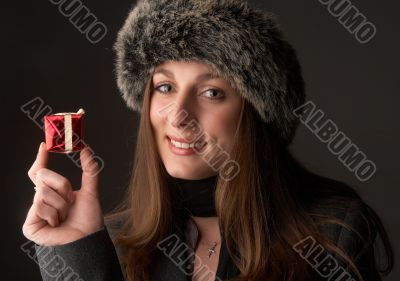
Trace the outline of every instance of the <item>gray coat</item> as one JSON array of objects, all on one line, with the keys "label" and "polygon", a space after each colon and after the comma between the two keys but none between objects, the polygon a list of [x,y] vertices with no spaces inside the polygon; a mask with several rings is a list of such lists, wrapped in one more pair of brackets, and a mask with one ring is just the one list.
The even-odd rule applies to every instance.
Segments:
[{"label": "gray coat", "polygon": [[[120,262],[123,250],[115,247],[112,241],[122,223],[108,221],[102,229],[76,241],[61,246],[47,247],[36,245],[36,253],[42,276],[44,281],[58,280],[69,281],[124,281],[124,272]],[[151,278],[155,281],[186,281],[191,280],[194,249],[198,235],[196,226],[190,218],[186,220],[176,220],[173,224],[174,233],[159,243],[157,259],[155,259]],[[336,244],[346,250],[354,260],[365,281],[377,281],[381,280],[375,266],[374,252],[372,244],[376,233],[370,239],[370,233],[361,216],[363,211],[360,207],[349,206],[342,212],[334,214],[355,229],[362,237],[341,226],[335,225],[321,227],[321,233],[336,242]],[[222,241],[216,280],[225,280],[239,275],[239,270],[233,263],[227,252],[225,241]],[[311,280],[337,280],[332,277],[336,274],[340,275],[338,263],[337,271],[332,270],[330,275],[323,271],[323,262],[317,267],[312,260],[307,260],[315,270],[315,277]],[[303,243],[293,246],[292,251],[296,251],[301,256],[305,258],[305,253],[301,251],[311,239],[304,239]],[[330,261],[334,261],[333,256],[330,260],[325,257],[326,264]],[[341,280],[354,280],[349,277],[348,279],[338,279]]]}]

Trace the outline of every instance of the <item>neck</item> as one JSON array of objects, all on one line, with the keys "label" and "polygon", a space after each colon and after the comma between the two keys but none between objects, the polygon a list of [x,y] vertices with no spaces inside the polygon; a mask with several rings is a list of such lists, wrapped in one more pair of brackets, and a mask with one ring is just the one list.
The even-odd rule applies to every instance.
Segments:
[{"label": "neck", "polygon": [[173,177],[171,177],[172,181],[171,191],[173,204],[180,211],[194,217],[216,217],[215,202],[215,193],[218,175],[214,175],[203,179],[195,180],[191,180]]}]

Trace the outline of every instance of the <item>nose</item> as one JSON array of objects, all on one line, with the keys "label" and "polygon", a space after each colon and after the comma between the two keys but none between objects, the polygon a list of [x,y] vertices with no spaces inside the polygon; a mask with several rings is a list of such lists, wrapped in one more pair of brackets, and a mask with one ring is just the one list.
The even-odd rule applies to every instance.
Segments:
[{"label": "nose", "polygon": [[167,115],[167,119],[170,124],[174,127],[180,129],[185,127],[191,120],[195,118],[194,107],[191,97],[192,92],[188,91],[182,92],[181,92],[176,95],[176,99],[173,102],[172,111]]}]

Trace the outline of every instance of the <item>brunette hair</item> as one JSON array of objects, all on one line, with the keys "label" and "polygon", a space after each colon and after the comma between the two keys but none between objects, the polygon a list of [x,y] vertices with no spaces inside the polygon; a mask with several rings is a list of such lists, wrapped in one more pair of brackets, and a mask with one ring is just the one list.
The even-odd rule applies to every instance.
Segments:
[{"label": "brunette hair", "polygon": [[[299,241],[311,235],[324,247],[346,263],[353,273],[362,279],[355,265],[354,258],[346,249],[342,249],[331,240],[320,233],[319,227],[330,225],[340,225],[351,231],[352,227],[336,214],[346,210],[350,205],[363,210],[360,214],[361,223],[367,227],[369,234],[361,236],[364,242],[375,245],[375,238],[378,234],[383,245],[385,260],[379,272],[386,275],[393,269],[393,255],[388,236],[378,216],[360,197],[352,188],[341,182],[314,174],[303,167],[292,155],[286,146],[280,142],[276,131],[263,123],[251,105],[244,100],[230,157],[240,165],[240,171],[234,179],[229,182],[218,178],[215,199],[216,208],[229,254],[241,273],[234,281],[250,280],[291,281],[310,280],[313,273],[311,266],[291,248]],[[124,224],[114,242],[124,249],[123,265],[127,281],[139,281],[150,280],[150,266],[157,243],[165,237],[168,226],[173,219],[171,197],[168,187],[167,173],[160,158],[149,119],[150,102],[153,91],[151,76],[146,85],[131,179],[126,198],[114,211],[106,216],[106,220],[113,220],[124,216]]]}]

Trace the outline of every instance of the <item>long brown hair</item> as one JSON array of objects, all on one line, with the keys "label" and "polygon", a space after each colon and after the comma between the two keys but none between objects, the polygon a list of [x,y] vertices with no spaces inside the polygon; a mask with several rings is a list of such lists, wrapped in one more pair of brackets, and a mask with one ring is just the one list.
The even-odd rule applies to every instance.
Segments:
[{"label": "long brown hair", "polygon": [[[312,275],[311,267],[291,248],[299,241],[311,235],[325,247],[347,263],[352,271],[360,278],[354,262],[345,249],[341,249],[332,241],[320,234],[319,227],[329,224],[338,224],[347,228],[351,228],[333,213],[328,215],[324,210],[336,208],[339,212],[341,206],[358,205],[364,207],[365,221],[372,233],[375,228],[383,243],[387,263],[380,271],[387,275],[393,267],[393,255],[387,234],[378,216],[368,205],[364,203],[354,190],[341,182],[319,176],[308,171],[293,157],[287,148],[279,140],[274,130],[263,123],[251,105],[244,101],[230,157],[239,163],[240,171],[232,181],[225,181],[219,178],[217,184],[215,204],[221,227],[221,233],[225,239],[228,251],[241,274],[233,280],[269,280],[273,281],[310,280]],[[173,220],[171,198],[167,183],[167,174],[159,155],[149,118],[150,102],[153,87],[151,77],[146,85],[130,185],[124,202],[105,218],[111,220],[124,216],[124,223],[115,243],[124,249],[123,265],[127,281],[139,281],[150,280],[149,269],[157,243],[165,237],[169,223]],[[366,239],[372,244],[375,236],[370,234]]]}]

